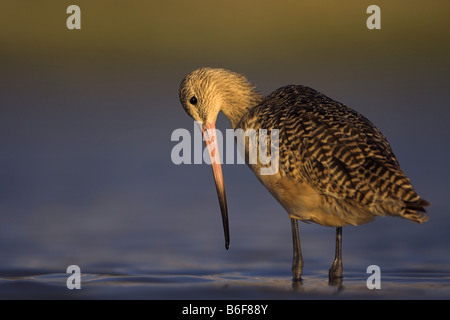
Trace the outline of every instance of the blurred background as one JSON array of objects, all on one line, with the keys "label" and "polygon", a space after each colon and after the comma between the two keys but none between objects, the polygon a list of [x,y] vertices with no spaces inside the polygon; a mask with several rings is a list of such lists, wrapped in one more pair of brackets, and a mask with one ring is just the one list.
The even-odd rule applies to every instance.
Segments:
[{"label": "blurred background", "polygon": [[[231,248],[225,252],[219,207],[210,167],[206,165],[173,165],[170,152],[177,142],[171,141],[171,132],[179,127],[194,131],[194,124],[178,102],[178,85],[187,73],[201,66],[221,67],[245,74],[265,95],[286,84],[304,84],[355,109],[367,117],[386,135],[401,165],[420,195],[431,203],[429,222],[421,226],[396,218],[380,218],[368,225],[343,228],[344,271],[351,275],[365,277],[367,265],[378,264],[382,271],[439,274],[439,279],[447,278],[450,267],[450,220],[448,198],[450,175],[449,162],[450,78],[450,4],[446,1],[276,1],[147,1],[127,0],[21,1],[1,0],[0,9],[0,278],[64,273],[68,265],[77,264],[84,273],[127,275],[212,275],[216,274],[289,278],[292,253],[290,223],[287,214],[244,165],[223,165],[230,219]],[[310,224],[300,224],[306,277],[326,277],[334,255],[334,229]],[[368,30],[366,7],[376,3],[381,9],[381,30]],[[68,30],[66,9],[73,3],[81,8],[81,30]],[[222,115],[217,126],[221,129],[229,128],[228,121]],[[0,285],[1,297],[8,297],[6,287]]]}]

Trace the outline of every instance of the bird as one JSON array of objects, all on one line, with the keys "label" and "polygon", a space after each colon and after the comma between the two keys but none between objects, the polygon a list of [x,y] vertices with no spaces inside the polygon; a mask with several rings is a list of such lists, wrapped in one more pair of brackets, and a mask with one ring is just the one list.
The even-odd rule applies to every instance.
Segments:
[{"label": "bird", "polygon": [[255,175],[287,212],[290,220],[293,243],[292,278],[293,282],[301,282],[304,262],[301,249],[298,222],[312,222],[325,226],[336,228],[335,256],[328,274],[329,284],[342,283],[343,273],[342,250],[342,227],[350,225],[355,226],[373,221],[378,216],[391,216],[404,218],[416,223],[426,222],[429,218],[425,208],[430,204],[416,193],[409,178],[404,173],[386,138],[374,124],[355,110],[309,87],[301,85],[286,85],[265,96],[243,75],[223,68],[202,67],[194,70],[182,79],[179,89],[179,99],[184,110],[200,125],[211,160],[211,164],[221,211],[226,249],[228,250],[230,241],[227,203],[221,165],[217,159],[219,150],[217,144],[215,124],[218,115],[221,111],[229,121],[233,129],[254,130],[259,138],[259,129],[278,130],[278,146],[277,153],[278,169],[275,173],[263,175],[260,169],[265,166],[259,161],[249,164],[248,159],[251,148],[246,139],[245,152],[246,162]]}]

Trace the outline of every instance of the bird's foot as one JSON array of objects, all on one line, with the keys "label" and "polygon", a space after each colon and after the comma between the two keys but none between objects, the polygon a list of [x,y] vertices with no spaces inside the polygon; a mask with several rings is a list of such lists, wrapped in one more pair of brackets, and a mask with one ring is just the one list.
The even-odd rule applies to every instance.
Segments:
[{"label": "bird's foot", "polygon": [[302,290],[303,288],[303,279],[299,278],[297,279],[293,278],[292,281],[292,287],[295,291]]},{"label": "bird's foot", "polygon": [[292,268],[292,273],[293,277],[292,281],[295,282],[302,282],[302,277],[301,279],[303,268],[303,261],[301,258],[299,259],[296,257],[294,257]]},{"label": "bird's foot", "polygon": [[303,285],[303,280],[301,276],[302,274],[302,269],[294,269],[293,267],[292,272],[293,276],[292,281],[292,288],[295,290],[301,290]]},{"label": "bird's foot", "polygon": [[301,283],[303,280],[301,277],[301,273],[299,274],[293,274],[293,276],[292,281],[295,282]]},{"label": "bird's foot", "polygon": [[334,277],[329,277],[329,282],[327,283],[331,286],[339,288],[337,289],[341,289],[343,288],[342,283],[343,285],[343,277],[339,277],[333,278]]},{"label": "bird's foot", "polygon": [[340,260],[334,260],[334,261],[329,271],[329,284],[335,286],[339,287],[342,285],[343,279],[343,268],[342,261]]}]

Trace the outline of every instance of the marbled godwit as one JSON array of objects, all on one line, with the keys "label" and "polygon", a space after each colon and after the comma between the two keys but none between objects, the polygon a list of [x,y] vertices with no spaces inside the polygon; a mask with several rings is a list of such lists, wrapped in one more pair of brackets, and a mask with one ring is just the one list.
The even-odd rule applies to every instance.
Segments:
[{"label": "marbled godwit", "polygon": [[[260,175],[261,164],[248,164],[256,176],[286,210],[290,216],[293,239],[293,255],[292,272],[294,281],[300,281],[303,265],[297,221],[310,221],[326,226],[336,227],[336,248],[334,261],[329,271],[330,283],[342,278],[343,270],[341,253],[342,239],[342,227],[346,225],[357,225],[371,221],[377,216],[392,215],[420,223],[428,220],[424,206],[430,205],[416,193],[408,177],[404,174],[385,137],[371,122],[354,110],[308,87],[297,85],[284,86],[264,98],[244,76],[224,69],[200,68],[187,75],[180,85],[179,95],[182,106],[194,120],[202,122],[202,129],[211,157],[217,156],[218,148],[214,139],[216,119],[220,110],[228,118],[233,129],[279,129],[279,171],[273,175]],[[223,179],[220,164],[212,161],[212,167],[221,209],[227,250],[229,245],[228,217]],[[245,151],[248,157],[248,145]]]}]

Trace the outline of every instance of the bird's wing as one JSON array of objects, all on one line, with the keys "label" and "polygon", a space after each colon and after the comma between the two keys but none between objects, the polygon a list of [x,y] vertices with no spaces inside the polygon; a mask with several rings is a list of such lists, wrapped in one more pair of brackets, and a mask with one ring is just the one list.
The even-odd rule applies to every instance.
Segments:
[{"label": "bird's wing", "polygon": [[406,202],[416,202],[421,199],[414,190],[409,179],[402,171],[386,139],[372,123],[360,114],[314,90],[303,86],[287,86],[276,91],[259,106],[250,112],[247,118],[259,118],[256,122],[260,128],[279,128],[279,153],[281,174],[306,182],[322,194],[338,199],[352,200],[361,205],[371,206],[381,214],[399,214],[406,209],[400,205]]}]

